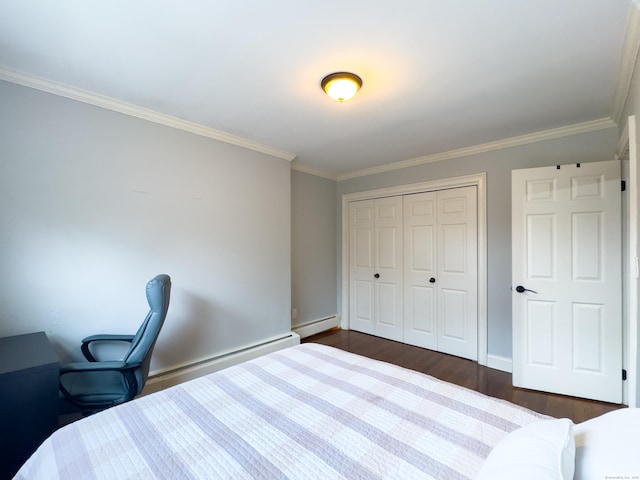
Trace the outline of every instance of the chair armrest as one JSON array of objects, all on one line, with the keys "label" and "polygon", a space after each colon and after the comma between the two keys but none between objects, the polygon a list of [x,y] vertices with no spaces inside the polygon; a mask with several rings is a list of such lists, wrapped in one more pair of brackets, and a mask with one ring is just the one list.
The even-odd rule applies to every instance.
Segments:
[{"label": "chair armrest", "polygon": [[98,335],[94,335],[87,337],[82,340],[82,343],[89,343],[95,341],[127,341],[131,342],[135,335],[123,335],[101,334]]},{"label": "chair armrest", "polygon": [[120,335],[102,334],[94,335],[87,337],[82,340],[81,350],[86,359],[91,362],[95,362],[97,361],[90,351],[89,347],[91,343],[96,342],[104,342],[113,341],[130,342],[134,339],[134,335]]}]

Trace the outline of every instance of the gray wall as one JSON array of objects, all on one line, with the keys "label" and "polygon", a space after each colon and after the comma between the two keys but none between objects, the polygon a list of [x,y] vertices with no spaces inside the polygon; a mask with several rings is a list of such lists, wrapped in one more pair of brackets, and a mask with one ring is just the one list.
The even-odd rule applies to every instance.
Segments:
[{"label": "gray wall", "polygon": [[[153,369],[164,369],[284,334],[291,329],[290,307],[299,311],[294,326],[341,312],[341,200],[342,194],[482,172],[487,172],[489,354],[511,358],[510,171],[515,168],[612,159],[619,132],[611,129],[337,182],[290,170],[288,162],[174,129],[0,81],[0,144],[3,150],[0,165],[0,266],[0,336],[46,330],[63,358],[74,355],[81,337],[97,332],[133,332],[146,311],[144,284],[154,274],[165,271],[175,280],[170,317],[158,343]],[[627,111],[640,112],[640,84],[635,77]]]},{"label": "gray wall", "polygon": [[336,182],[323,178],[292,170],[292,308],[297,310],[297,318],[292,320],[293,327],[336,314],[337,273],[335,260],[337,254],[335,241],[337,234],[335,219],[336,193]]},{"label": "gray wall", "polygon": [[158,273],[168,273],[174,281],[169,315],[155,350],[152,369],[165,369],[290,333],[291,245],[291,195],[290,164],[286,161],[82,103],[0,81],[0,225],[0,336],[46,330],[63,360],[77,355],[80,339],[92,333],[134,333],[148,310],[144,294],[146,281]]},{"label": "gray wall", "polygon": [[[338,182],[337,190],[338,242],[338,265],[341,266],[341,198],[343,194],[485,172],[487,176],[487,224],[488,354],[508,358],[512,357],[511,315],[511,170],[515,169],[582,162],[613,160],[618,138],[617,128],[611,128],[594,132],[535,143],[451,160],[447,160]],[[341,270],[339,269],[338,311],[341,311]]]}]

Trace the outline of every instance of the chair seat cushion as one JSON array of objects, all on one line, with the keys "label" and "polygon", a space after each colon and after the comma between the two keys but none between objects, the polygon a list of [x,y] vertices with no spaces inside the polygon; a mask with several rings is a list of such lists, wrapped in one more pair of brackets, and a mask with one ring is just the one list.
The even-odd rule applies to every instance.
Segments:
[{"label": "chair seat cushion", "polygon": [[121,403],[130,399],[135,392],[131,392],[122,374],[118,372],[110,371],[104,372],[80,372],[61,376],[61,382],[70,395],[73,396],[75,401],[82,404],[114,404]]}]

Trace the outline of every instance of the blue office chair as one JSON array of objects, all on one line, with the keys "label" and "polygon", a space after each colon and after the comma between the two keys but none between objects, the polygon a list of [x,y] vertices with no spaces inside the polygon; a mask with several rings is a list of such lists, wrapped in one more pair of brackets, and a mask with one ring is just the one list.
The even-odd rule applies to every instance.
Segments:
[{"label": "blue office chair", "polygon": [[[171,280],[168,275],[161,274],[149,281],[146,287],[146,294],[150,310],[141,326],[135,335],[93,335],[82,340],[81,350],[88,362],[79,362],[62,365],[60,369],[60,388],[61,396],[60,413],[81,412],[86,415],[131,400],[142,391],[147,378],[153,349],[167,314],[170,298]],[[97,361],[89,347],[96,342],[130,342],[130,347],[121,360]]]}]

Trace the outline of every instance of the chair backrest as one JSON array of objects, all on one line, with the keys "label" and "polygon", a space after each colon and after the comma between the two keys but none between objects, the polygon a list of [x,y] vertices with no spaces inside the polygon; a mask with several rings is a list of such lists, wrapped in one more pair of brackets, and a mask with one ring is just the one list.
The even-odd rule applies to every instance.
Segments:
[{"label": "chair backrest", "polygon": [[142,391],[148,375],[152,353],[159,334],[165,320],[169,306],[171,285],[171,280],[169,276],[165,274],[160,274],[149,281],[146,286],[146,295],[150,310],[141,326],[132,340],[130,348],[123,360],[128,364],[138,364],[139,368],[135,370],[135,374],[138,387],[138,394]]}]

